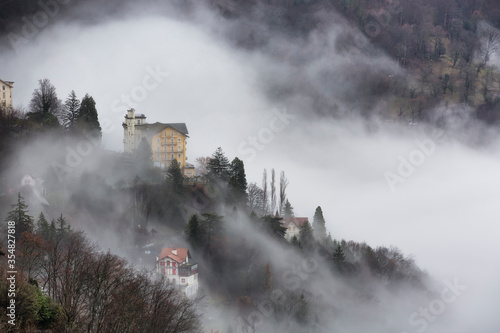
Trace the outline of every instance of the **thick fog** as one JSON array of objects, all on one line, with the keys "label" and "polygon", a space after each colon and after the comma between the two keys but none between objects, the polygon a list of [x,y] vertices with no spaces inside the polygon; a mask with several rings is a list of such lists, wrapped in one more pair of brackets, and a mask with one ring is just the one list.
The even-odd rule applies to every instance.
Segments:
[{"label": "thick fog", "polygon": [[[49,78],[56,88],[59,98],[64,100],[72,89],[81,98],[87,92],[95,98],[103,131],[103,148],[120,153],[123,149],[123,117],[130,106],[147,116],[148,122],[186,122],[189,131],[188,162],[194,164],[197,157],[211,155],[220,145],[230,159],[237,156],[245,162],[248,181],[260,184],[264,168],[284,171],[290,182],[287,193],[296,215],[312,218],[317,205],[323,208],[328,229],[334,238],[366,242],[373,247],[393,245],[414,256],[416,263],[438,283],[457,280],[466,288],[427,329],[428,332],[467,332],[498,333],[500,325],[497,313],[500,308],[500,245],[498,241],[500,208],[500,138],[487,130],[471,128],[467,131],[398,124],[382,118],[362,119],[352,112],[358,85],[363,79],[363,70],[405,76],[392,60],[372,48],[359,31],[350,26],[349,45],[338,50],[338,39],[348,28],[340,21],[298,43],[277,35],[267,48],[251,50],[235,47],[228,32],[235,26],[204,9],[189,18],[139,12],[135,7],[132,12],[88,25],[57,18],[16,50],[5,50],[0,55],[3,66],[0,78],[15,82],[14,105],[27,107],[40,78]],[[317,106],[311,91],[319,91],[326,104]],[[412,312],[396,312],[397,322],[406,322]],[[338,105],[334,109],[342,118],[330,117],[332,103]],[[373,107],[374,114],[385,105],[379,99]],[[415,332],[416,328],[402,327],[400,331]],[[365,107],[362,95],[358,105]],[[280,84],[285,92],[276,91]]]}]

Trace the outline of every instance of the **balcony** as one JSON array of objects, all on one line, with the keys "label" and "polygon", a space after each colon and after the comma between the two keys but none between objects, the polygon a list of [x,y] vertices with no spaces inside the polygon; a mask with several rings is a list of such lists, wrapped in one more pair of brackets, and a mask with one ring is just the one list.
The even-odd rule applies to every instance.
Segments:
[{"label": "balcony", "polygon": [[178,267],[179,272],[178,272],[180,277],[188,277],[198,273],[198,264],[196,263],[186,263],[188,264],[183,264]]}]

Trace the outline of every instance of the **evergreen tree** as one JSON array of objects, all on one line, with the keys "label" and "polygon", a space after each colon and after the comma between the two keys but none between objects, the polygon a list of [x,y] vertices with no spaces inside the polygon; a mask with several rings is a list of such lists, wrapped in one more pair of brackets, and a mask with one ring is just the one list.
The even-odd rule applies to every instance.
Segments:
[{"label": "evergreen tree", "polygon": [[218,147],[216,151],[213,154],[209,161],[208,166],[208,175],[210,179],[217,179],[225,181],[229,180],[230,174],[230,168],[229,161],[222,151],[221,147]]},{"label": "evergreen tree", "polygon": [[145,176],[148,170],[150,170],[152,166],[153,153],[152,152],[151,146],[146,138],[142,137],[140,141],[138,147],[134,152],[134,155],[137,172],[142,176]]},{"label": "evergreen tree", "polygon": [[26,231],[31,233],[33,230],[33,217],[28,214],[28,206],[19,192],[18,197],[17,203],[11,205],[12,209],[9,213],[5,221],[8,222],[12,221],[15,222],[15,237],[17,241],[21,234]]},{"label": "evergreen tree", "polygon": [[58,224],[57,232],[61,234],[65,234],[71,231],[71,229],[70,225],[66,222],[65,218],[61,214],[59,218],[57,220],[57,226]]},{"label": "evergreen tree", "polygon": [[301,248],[301,245],[299,239],[298,240],[297,236],[294,235],[291,240],[292,245],[293,245],[297,247]]},{"label": "evergreen tree", "polygon": [[290,203],[288,199],[287,198],[284,207],[284,217],[293,217],[294,215],[293,208]]},{"label": "evergreen tree", "polygon": [[311,247],[314,243],[314,239],[313,230],[309,221],[305,221],[302,225],[300,229],[299,236],[299,240],[302,246],[307,247],[305,248]]},{"label": "evergreen tree", "polygon": [[101,132],[101,128],[98,119],[98,114],[96,108],[96,104],[94,100],[90,95],[86,94],[82,100],[78,114],[77,118],[76,127],[79,133],[87,135],[100,140],[102,135]]},{"label": "evergreen tree", "polygon": [[266,226],[268,231],[273,235],[278,237],[279,238],[284,238],[284,237],[286,233],[286,229],[287,228],[283,227],[281,220],[283,218],[279,217],[267,215],[262,218],[265,226]]},{"label": "evergreen tree", "polygon": [[201,227],[199,218],[197,214],[193,214],[190,218],[186,226],[185,232],[187,241],[195,248],[199,248],[200,247],[201,235]]},{"label": "evergreen tree", "polygon": [[210,253],[212,241],[212,238],[219,236],[221,234],[223,226],[223,216],[220,216],[214,213],[202,213],[203,221],[202,219],[202,224],[204,231],[205,236],[206,234],[206,243],[208,250],[209,255]]},{"label": "evergreen tree", "polygon": [[37,233],[41,235],[43,239],[48,239],[49,235],[50,235],[49,224],[44,215],[43,212],[41,212],[38,218],[37,225]]},{"label": "evergreen tree", "polygon": [[298,323],[302,325],[307,324],[309,315],[309,305],[303,293],[301,295],[298,301],[295,305],[296,308],[295,317]]},{"label": "evergreen tree", "polygon": [[327,237],[325,238],[324,243],[323,245],[327,248],[329,252],[334,251],[336,242],[333,239],[331,235],[331,233],[328,233]]},{"label": "evergreen tree", "polygon": [[57,233],[57,229],[56,224],[54,219],[52,219],[49,228],[49,239],[54,240],[56,237]]},{"label": "evergreen tree", "polygon": [[167,171],[166,178],[166,182],[168,186],[169,192],[177,198],[182,198],[185,192],[184,181],[184,176],[181,169],[178,161],[175,158],[171,163]]},{"label": "evergreen tree", "polygon": [[346,259],[342,248],[339,244],[333,254],[333,261],[337,270],[341,272],[345,271],[346,267]]},{"label": "evergreen tree", "polygon": [[317,240],[322,241],[326,238],[326,232],[325,219],[324,219],[322,210],[320,206],[319,205],[316,209],[313,219],[313,223],[314,235]]},{"label": "evergreen tree", "polygon": [[70,132],[74,131],[76,122],[78,117],[80,107],[80,103],[73,89],[65,101],[63,109],[64,109],[63,126]]},{"label": "evergreen tree", "polygon": [[247,183],[243,160],[242,162],[237,156],[231,163],[230,172],[229,186],[228,197],[229,195],[228,201],[232,203],[243,203],[247,201]]}]

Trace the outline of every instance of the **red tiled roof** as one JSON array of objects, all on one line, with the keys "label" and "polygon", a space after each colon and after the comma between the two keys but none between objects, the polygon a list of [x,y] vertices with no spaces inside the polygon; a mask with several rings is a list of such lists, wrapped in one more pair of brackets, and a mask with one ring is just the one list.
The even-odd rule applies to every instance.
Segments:
[{"label": "red tiled roof", "polygon": [[293,223],[296,227],[300,228],[308,219],[307,217],[285,217],[281,222],[283,226],[287,228],[290,224],[291,223]]},{"label": "red tiled roof", "polygon": [[[191,257],[187,248],[162,248],[161,255],[160,253],[159,260],[165,259],[164,258],[168,257],[174,260],[179,263],[181,263],[185,262],[187,258]],[[177,255],[173,254],[173,250],[177,250]]]}]

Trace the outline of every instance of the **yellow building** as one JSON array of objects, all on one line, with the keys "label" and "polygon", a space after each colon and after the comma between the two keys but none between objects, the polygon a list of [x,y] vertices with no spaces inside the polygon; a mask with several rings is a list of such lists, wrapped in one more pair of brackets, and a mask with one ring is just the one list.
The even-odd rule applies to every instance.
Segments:
[{"label": "yellow building", "polygon": [[161,123],[157,122],[153,124],[146,123],[146,116],[142,114],[135,115],[135,109],[129,109],[125,118],[125,122],[123,123],[124,133],[124,152],[128,153],[132,153],[137,150],[142,139],[145,138],[151,147],[154,166],[162,169],[166,169],[170,166],[171,162],[175,159],[179,162],[185,176],[190,177],[194,177],[194,166],[186,162],[187,160],[186,145],[189,137],[187,128],[185,123]]},{"label": "yellow building", "polygon": [[4,108],[5,109],[7,108],[12,109],[13,107],[13,86],[14,82],[6,81],[4,81],[0,79],[0,108]]}]

